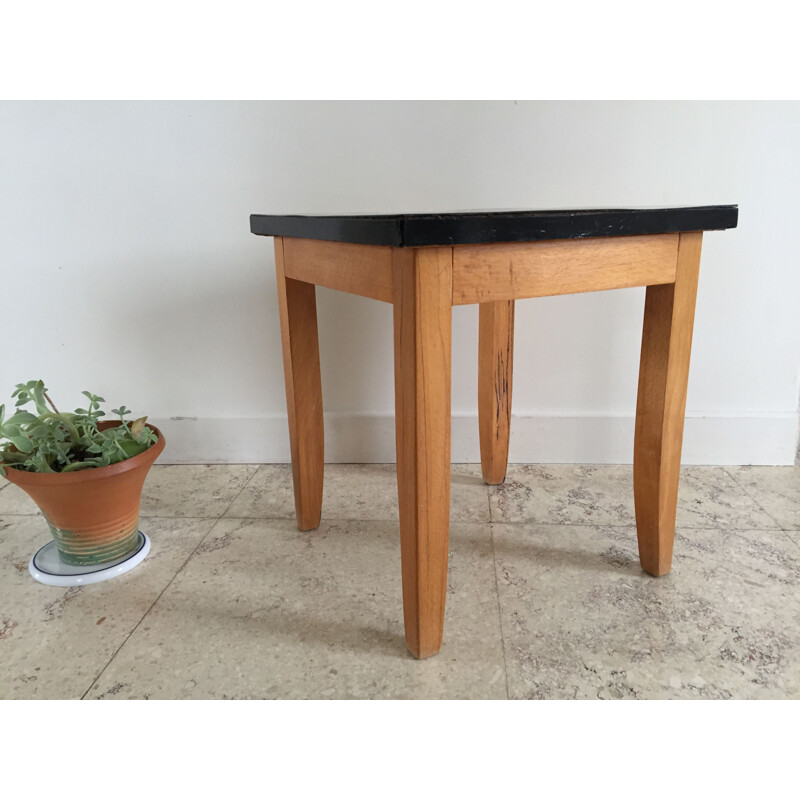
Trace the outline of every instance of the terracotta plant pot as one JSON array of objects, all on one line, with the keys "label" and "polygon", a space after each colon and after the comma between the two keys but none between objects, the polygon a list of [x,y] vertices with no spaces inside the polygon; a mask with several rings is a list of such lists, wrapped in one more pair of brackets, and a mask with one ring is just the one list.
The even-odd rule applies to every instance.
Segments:
[{"label": "terracotta plant pot", "polygon": [[[121,558],[134,549],[137,543],[140,499],[144,480],[150,468],[165,446],[164,436],[155,426],[148,425],[158,436],[158,440],[142,453],[126,460],[106,466],[65,473],[37,473],[6,467],[6,477],[25,491],[38,505],[49,526],[62,560],[70,565],[97,565]],[[120,422],[101,422],[98,426],[101,430],[117,426]]]}]

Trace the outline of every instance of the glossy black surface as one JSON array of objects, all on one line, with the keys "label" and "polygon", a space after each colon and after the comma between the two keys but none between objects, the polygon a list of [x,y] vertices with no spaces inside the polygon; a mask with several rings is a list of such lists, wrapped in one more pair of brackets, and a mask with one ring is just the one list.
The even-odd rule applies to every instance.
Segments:
[{"label": "glossy black surface", "polygon": [[316,239],[353,243],[401,247],[529,241],[538,240],[652,234],[700,230],[720,230],[737,227],[738,205],[694,207],[535,211],[479,211],[427,214],[314,216],[250,215],[251,232],[258,235]]}]

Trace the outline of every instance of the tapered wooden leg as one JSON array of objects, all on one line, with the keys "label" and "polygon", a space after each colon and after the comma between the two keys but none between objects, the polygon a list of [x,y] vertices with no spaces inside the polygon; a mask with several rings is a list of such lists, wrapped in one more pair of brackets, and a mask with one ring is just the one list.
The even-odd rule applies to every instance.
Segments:
[{"label": "tapered wooden leg", "polygon": [[671,568],[688,375],[702,236],[701,232],[680,234],[675,284],[648,286],[646,293],[634,449],[634,494],[640,559],[643,569],[656,576],[667,574]]},{"label": "tapered wooden leg", "polygon": [[482,473],[485,482],[490,485],[502,484],[505,479],[508,457],[512,387],[514,328],[514,300],[479,304],[478,408]]},{"label": "tapered wooden leg", "polygon": [[321,514],[324,462],[324,430],[315,293],[315,285],[286,277],[284,272],[283,243],[281,238],[275,237],[275,254],[290,440],[297,525],[300,530],[310,530],[318,527]]},{"label": "tapered wooden leg", "polygon": [[397,459],[404,614],[407,647],[415,657],[424,658],[436,654],[441,646],[447,585],[450,490],[450,416],[452,284],[452,251],[448,248],[425,248],[420,250],[396,249],[393,258],[393,280]]}]

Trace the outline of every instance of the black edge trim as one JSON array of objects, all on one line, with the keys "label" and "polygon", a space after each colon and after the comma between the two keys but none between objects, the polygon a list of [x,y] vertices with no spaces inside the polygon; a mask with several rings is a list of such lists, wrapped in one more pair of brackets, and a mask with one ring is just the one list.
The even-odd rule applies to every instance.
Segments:
[{"label": "black edge trim", "polygon": [[353,217],[320,217],[286,216],[281,217],[258,215],[250,215],[250,229],[252,234],[268,236],[282,236],[292,238],[307,238],[330,241],[396,247],[402,246],[402,220],[395,217],[383,218]]},{"label": "black edge trim", "polygon": [[250,227],[252,234],[396,247],[443,246],[458,244],[471,244],[655,234],[703,230],[721,230],[735,228],[738,222],[738,205],[658,209],[628,209],[502,212],[476,212],[441,214],[353,216],[250,215]]}]

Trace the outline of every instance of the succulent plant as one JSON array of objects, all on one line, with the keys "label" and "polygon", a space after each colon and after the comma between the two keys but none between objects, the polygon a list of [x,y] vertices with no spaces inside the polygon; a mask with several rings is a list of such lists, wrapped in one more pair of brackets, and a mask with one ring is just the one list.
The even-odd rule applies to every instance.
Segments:
[{"label": "succulent plant", "polygon": [[[156,433],[145,425],[146,416],[130,421],[124,419],[132,413],[123,405],[111,411],[119,417],[119,425],[100,430],[98,424],[100,417],[105,416],[99,405],[106,400],[87,391],[82,392],[89,400],[88,408],[77,408],[74,413],[60,413],[49,397],[44,383],[40,380],[17,385],[12,397],[16,399],[15,412],[6,419],[4,405],[0,405],[0,474],[5,475],[4,467],[10,467],[32,472],[67,472],[105,466],[130,458],[144,451],[158,438]],[[36,414],[20,408],[30,403],[34,403]]]}]

